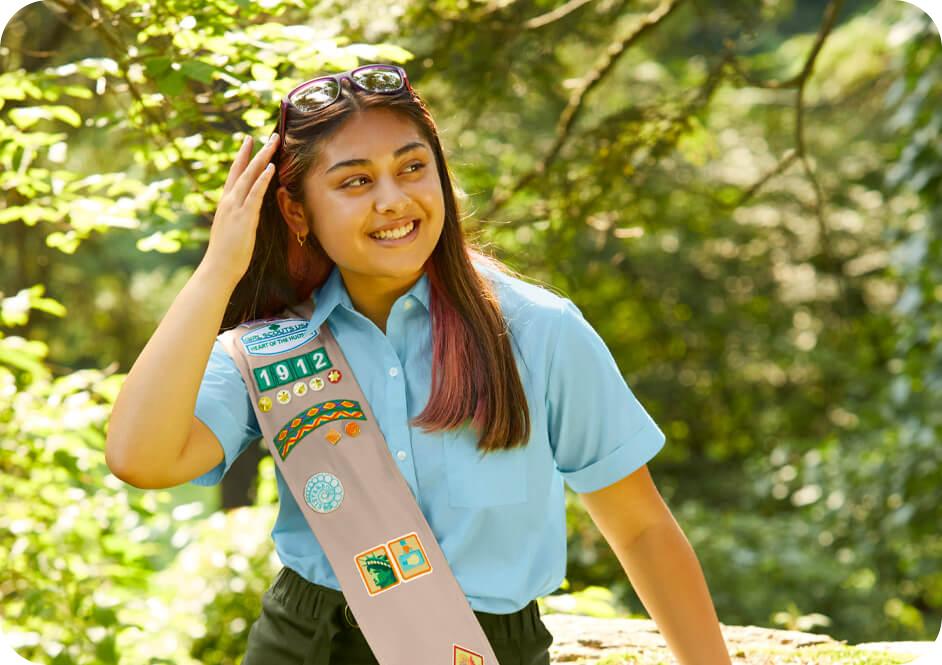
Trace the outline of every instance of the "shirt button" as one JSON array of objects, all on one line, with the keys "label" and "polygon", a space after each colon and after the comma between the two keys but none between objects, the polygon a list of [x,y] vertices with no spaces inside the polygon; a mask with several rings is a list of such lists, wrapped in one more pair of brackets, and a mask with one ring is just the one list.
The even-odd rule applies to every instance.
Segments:
[{"label": "shirt button", "polygon": [[408,454],[404,451],[400,450],[397,454],[397,458],[401,461],[406,459]]},{"label": "shirt button", "polygon": [[396,377],[399,373],[397,368],[395,367],[391,367],[388,372],[391,377]]}]

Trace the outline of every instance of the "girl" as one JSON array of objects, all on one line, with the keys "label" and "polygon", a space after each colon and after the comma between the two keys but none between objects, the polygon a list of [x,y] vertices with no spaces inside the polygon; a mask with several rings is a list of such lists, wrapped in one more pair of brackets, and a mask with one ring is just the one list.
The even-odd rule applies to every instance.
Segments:
[{"label": "girl", "polygon": [[[117,401],[109,428],[108,463],[115,474],[138,488],[217,484],[242,452],[259,439],[260,400],[252,400],[243,374],[215,335],[248,321],[270,318],[300,303],[314,303],[307,331],[329,327],[372,410],[385,442],[501,665],[546,665],[553,637],[542,623],[535,598],[557,590],[566,572],[565,482],[575,491],[614,550],[675,654],[686,665],[729,663],[713,607],[696,559],[653,484],[645,466],[666,439],[625,383],[607,347],[571,301],[523,281],[475,248],[463,236],[456,196],[435,123],[401,67],[370,65],[303,83],[283,99],[277,132],[254,157],[247,139],[232,166],[214,222],[206,255],[132,368]],[[251,627],[243,665],[365,665],[379,662],[346,601],[334,569],[279,470],[279,514],[272,535],[283,568],[263,598],[263,611]],[[484,665],[482,657],[455,652],[454,664]]]}]

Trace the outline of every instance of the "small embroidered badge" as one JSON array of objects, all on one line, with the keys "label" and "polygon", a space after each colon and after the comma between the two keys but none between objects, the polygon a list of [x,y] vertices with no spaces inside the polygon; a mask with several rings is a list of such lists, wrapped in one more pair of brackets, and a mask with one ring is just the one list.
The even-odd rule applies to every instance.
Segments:
[{"label": "small embroidered badge", "polygon": [[327,373],[327,379],[330,383],[334,384],[339,383],[342,377],[341,370],[334,369]]},{"label": "small embroidered badge", "polygon": [[483,665],[484,661],[483,656],[470,650],[455,644],[454,647],[454,665]]},{"label": "small embroidered badge", "polygon": [[323,379],[319,377],[315,377],[310,380],[309,384],[311,389],[315,391],[321,391],[325,387],[325,383]]},{"label": "small embroidered badge", "polygon": [[293,391],[296,396],[302,396],[306,394],[308,387],[305,382],[301,381],[293,385]]},{"label": "small embroidered badge", "polygon": [[408,581],[432,571],[426,554],[418,538],[417,534],[413,532],[387,543],[388,548],[403,580]]},{"label": "small embroidered badge", "polygon": [[263,412],[267,412],[271,410],[272,406],[272,400],[268,397],[261,397],[258,402],[259,409]]},{"label": "small embroidered badge", "polygon": [[242,343],[247,353],[254,356],[270,356],[282,354],[300,347],[317,337],[318,330],[308,330],[310,321],[303,319],[263,319],[252,324],[263,323],[240,337]]},{"label": "small embroidered badge", "polygon": [[276,396],[277,401],[282,404],[288,404],[291,400],[291,394],[288,390],[279,390]]},{"label": "small embroidered badge", "polygon": [[345,424],[345,431],[348,436],[355,437],[360,433],[360,428],[359,423],[351,421]]},{"label": "small embroidered badge", "polygon": [[393,587],[400,583],[395,569],[390,561],[386,548],[381,545],[356,555],[355,562],[357,567],[370,595],[374,595]]},{"label": "small embroidered badge", "polygon": [[325,437],[328,442],[335,445],[341,440],[342,436],[340,433],[333,429],[326,431]]},{"label": "small embroidered badge", "polygon": [[337,509],[343,501],[344,491],[340,480],[332,474],[325,472],[321,472],[311,476],[306,483],[304,492],[305,502],[315,511],[319,513],[328,513]]}]

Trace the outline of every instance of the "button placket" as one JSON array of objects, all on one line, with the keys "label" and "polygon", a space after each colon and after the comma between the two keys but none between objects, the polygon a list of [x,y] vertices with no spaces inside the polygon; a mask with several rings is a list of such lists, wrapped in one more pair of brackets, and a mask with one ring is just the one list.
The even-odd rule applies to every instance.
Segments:
[{"label": "button placket", "polygon": [[[403,474],[414,494],[417,482],[414,465],[407,463],[409,452],[399,446],[404,445],[408,447],[411,443],[411,434],[406,416],[401,421],[401,431],[397,441],[390,441],[390,446]],[[390,399],[390,405],[399,410],[403,414],[407,413],[406,393],[407,387],[404,381],[396,380],[400,375],[400,368],[395,364],[399,358],[391,359],[387,371],[388,376],[392,378],[387,383],[387,388]]]}]

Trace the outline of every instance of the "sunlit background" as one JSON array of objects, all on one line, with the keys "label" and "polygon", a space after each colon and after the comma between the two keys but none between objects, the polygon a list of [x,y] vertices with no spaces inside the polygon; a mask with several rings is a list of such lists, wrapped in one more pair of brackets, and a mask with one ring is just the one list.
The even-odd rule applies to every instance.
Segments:
[{"label": "sunlit background", "polygon": [[[667,445],[648,467],[701,561],[721,622],[820,632],[848,642],[934,639],[942,619],[942,343],[942,47],[937,29],[919,9],[897,0],[569,0],[326,1],[182,0],[143,3],[124,0],[48,0],[25,7],[6,27],[0,47],[0,510],[0,627],[22,656],[44,663],[237,663],[263,593],[280,567],[270,537],[277,507],[273,462],[263,447],[248,451],[219,487],[140,491],[114,478],[104,464],[104,434],[111,403],[131,365],[201,258],[225,176],[244,133],[265,139],[275,126],[280,96],[309,76],[372,62],[401,63],[433,112],[463,201],[466,228],[515,269],[573,299],[608,344],[634,393],[667,435]],[[646,616],[613,554],[570,493],[568,576],[563,590],[540,600],[542,611],[611,616]]]}]

